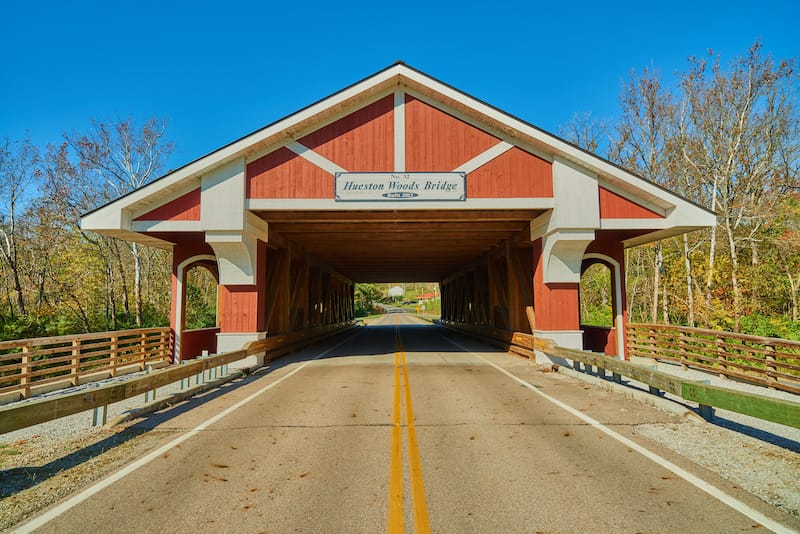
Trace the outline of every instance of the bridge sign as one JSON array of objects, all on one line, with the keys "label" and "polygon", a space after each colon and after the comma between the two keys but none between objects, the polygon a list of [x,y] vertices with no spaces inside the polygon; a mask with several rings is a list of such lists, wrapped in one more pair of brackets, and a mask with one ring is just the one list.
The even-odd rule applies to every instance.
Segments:
[{"label": "bridge sign", "polygon": [[335,201],[466,201],[466,176],[464,172],[398,172],[394,173],[376,172],[337,172],[335,176]]}]

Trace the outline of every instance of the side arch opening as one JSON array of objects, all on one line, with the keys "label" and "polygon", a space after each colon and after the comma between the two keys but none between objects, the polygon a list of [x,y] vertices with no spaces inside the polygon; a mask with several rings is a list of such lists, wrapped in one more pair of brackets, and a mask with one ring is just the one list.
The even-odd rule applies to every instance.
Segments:
[{"label": "side arch opening", "polygon": [[180,298],[177,314],[175,353],[179,361],[191,359],[201,355],[204,350],[213,353],[217,353],[217,335],[220,331],[218,319],[219,275],[216,259],[212,256],[197,256],[187,260],[180,265],[178,271],[178,281]]},{"label": "side arch opening", "polygon": [[583,259],[579,292],[580,322],[583,333],[583,349],[625,358],[620,349],[624,350],[623,329],[623,312],[621,308],[620,265],[611,258],[598,254],[587,254]]}]

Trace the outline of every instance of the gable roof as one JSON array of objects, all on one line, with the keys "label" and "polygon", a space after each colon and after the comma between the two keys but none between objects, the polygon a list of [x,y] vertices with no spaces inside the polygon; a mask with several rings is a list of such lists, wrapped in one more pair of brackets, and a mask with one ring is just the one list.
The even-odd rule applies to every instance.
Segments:
[{"label": "gable roof", "polygon": [[661,232],[663,237],[698,227],[708,226],[714,216],[712,212],[603,158],[482,101],[401,62],[396,63],[304,108],[263,127],[160,177],[152,182],[84,215],[81,222],[86,230],[118,230],[109,227],[108,220],[119,224],[119,237],[135,234],[125,228],[125,221],[179,197],[198,185],[201,176],[238,158],[262,155],[289,143],[398,88],[414,96],[442,104],[458,118],[476,124],[498,136],[548,160],[558,157],[596,174],[604,187],[616,193],[626,192],[649,208],[669,211],[679,204],[688,209],[692,216],[685,226]]}]

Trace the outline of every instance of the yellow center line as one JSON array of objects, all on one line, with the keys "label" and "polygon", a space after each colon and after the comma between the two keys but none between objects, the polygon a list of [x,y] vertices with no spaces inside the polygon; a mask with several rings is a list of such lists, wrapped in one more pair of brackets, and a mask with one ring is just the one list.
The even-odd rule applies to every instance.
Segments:
[{"label": "yellow center line", "polygon": [[406,362],[406,357],[402,340],[398,333],[398,346],[402,359],[402,363],[405,386],[406,414],[409,449],[409,456],[411,476],[412,493],[414,508],[415,532],[423,534],[430,534],[430,527],[422,471],[413,413],[411,390]]},{"label": "yellow center line", "polygon": [[401,369],[405,390],[406,425],[408,433],[408,444],[411,486],[413,503],[415,532],[429,534],[430,528],[421,464],[414,420],[411,391],[404,347],[395,316],[395,368],[391,462],[390,470],[388,532],[394,534],[403,532],[404,525],[403,504],[402,412],[401,381]]},{"label": "yellow center line", "polygon": [[403,502],[403,478],[401,412],[400,354],[396,352],[395,357],[394,384],[393,419],[391,450],[389,498],[388,532],[392,534],[400,534],[404,532]]}]

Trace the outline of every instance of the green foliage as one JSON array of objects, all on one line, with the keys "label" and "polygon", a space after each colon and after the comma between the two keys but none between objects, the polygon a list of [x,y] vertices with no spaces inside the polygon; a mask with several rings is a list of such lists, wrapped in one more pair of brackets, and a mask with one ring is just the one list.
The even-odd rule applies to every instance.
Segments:
[{"label": "green foliage", "polygon": [[191,329],[208,328],[216,326],[216,307],[209,302],[199,288],[193,285],[188,285],[186,293],[186,329]]},{"label": "green foliage", "polygon": [[382,299],[383,293],[377,284],[367,283],[357,283],[355,286],[354,296],[355,316],[362,317],[376,313],[377,309],[373,303]]},{"label": "green foliage", "polygon": [[580,294],[581,324],[586,325],[612,327],[613,323],[611,272],[609,268],[602,264],[597,263],[588,267],[581,277]]}]

